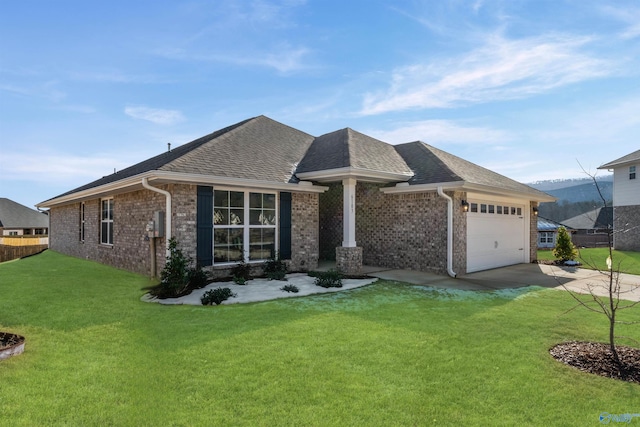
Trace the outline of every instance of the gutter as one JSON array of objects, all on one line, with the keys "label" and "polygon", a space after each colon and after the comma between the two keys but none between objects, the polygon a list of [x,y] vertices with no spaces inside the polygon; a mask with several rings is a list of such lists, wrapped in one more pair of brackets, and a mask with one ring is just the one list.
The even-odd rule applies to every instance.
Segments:
[{"label": "gutter", "polygon": [[148,182],[148,178],[144,177],[141,182],[143,187],[147,189],[164,195],[166,203],[165,210],[166,208],[165,223],[165,231],[166,253],[167,258],[170,254],[169,247],[169,241],[171,238],[172,220],[171,222],[172,214],[172,201],[171,194],[167,191],[151,186]]},{"label": "gutter", "polygon": [[444,193],[442,186],[438,186],[437,191],[438,195],[439,195],[447,200],[447,273],[454,278],[458,275],[453,271],[453,202],[452,198]]}]

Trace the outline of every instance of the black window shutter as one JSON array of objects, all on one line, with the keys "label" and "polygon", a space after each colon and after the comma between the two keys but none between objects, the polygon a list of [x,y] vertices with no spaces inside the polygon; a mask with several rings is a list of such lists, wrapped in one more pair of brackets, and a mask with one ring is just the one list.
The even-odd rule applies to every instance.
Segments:
[{"label": "black window shutter", "polygon": [[200,266],[211,266],[213,263],[213,188],[206,186],[197,186],[197,264]]},{"label": "black window shutter", "polygon": [[280,211],[279,234],[280,245],[279,246],[280,259],[291,259],[292,252],[291,245],[291,228],[292,198],[290,192],[280,192]]}]

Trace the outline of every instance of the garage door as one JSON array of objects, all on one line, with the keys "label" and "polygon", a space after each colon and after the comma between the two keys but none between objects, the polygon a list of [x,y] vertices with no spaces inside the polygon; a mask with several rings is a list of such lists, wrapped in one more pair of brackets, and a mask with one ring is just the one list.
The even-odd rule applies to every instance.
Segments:
[{"label": "garage door", "polygon": [[467,215],[467,272],[472,272],[521,263],[525,262],[525,228],[524,205],[486,200],[469,200],[470,206]]}]

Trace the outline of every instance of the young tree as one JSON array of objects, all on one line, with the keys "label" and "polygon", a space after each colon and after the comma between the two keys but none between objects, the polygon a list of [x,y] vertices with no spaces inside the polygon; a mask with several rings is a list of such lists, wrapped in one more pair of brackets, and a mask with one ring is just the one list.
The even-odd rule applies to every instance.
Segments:
[{"label": "young tree", "polygon": [[[583,307],[591,311],[605,315],[608,320],[609,332],[609,347],[615,364],[624,372],[624,367],[620,359],[616,346],[616,324],[634,324],[639,322],[624,322],[619,320],[618,315],[620,310],[631,308],[639,304],[640,301],[633,302],[622,299],[624,293],[632,291],[631,289],[623,290],[620,281],[620,261],[616,262],[615,255],[613,248],[613,234],[615,231],[610,223],[607,228],[608,256],[606,260],[607,267],[607,271],[603,271],[597,267],[593,260],[583,260],[589,267],[602,273],[606,278],[601,285],[588,284],[588,299],[570,290],[566,286],[562,285],[578,303],[577,307]],[[595,174],[591,174],[582,169],[593,181],[605,210],[608,204],[599,187]],[[607,297],[600,296],[597,288],[604,286]]]},{"label": "young tree", "polygon": [[558,258],[563,262],[571,260],[572,262],[577,257],[578,253],[574,245],[571,240],[569,233],[566,228],[561,226],[558,230],[558,234],[555,248],[553,249],[553,253],[554,257]]}]

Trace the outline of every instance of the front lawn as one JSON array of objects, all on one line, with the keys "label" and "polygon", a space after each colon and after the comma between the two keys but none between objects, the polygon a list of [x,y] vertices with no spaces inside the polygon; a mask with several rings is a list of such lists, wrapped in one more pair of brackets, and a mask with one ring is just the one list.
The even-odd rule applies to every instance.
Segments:
[{"label": "front lawn", "polygon": [[[0,362],[0,425],[116,425],[120,426],[307,425],[598,425],[600,413],[638,413],[640,385],[585,374],[557,362],[547,353],[551,345],[567,340],[607,340],[606,320],[582,309],[564,314],[575,302],[566,292],[539,288],[490,292],[443,291],[384,281],[357,290],[269,302],[220,306],[166,306],[141,302],[142,288],[150,283],[144,277],[48,251],[38,256],[0,265],[0,330],[18,333],[27,337],[25,353]],[[620,326],[620,334],[640,339],[638,326]],[[640,320],[640,310],[626,310],[626,320]]]},{"label": "front lawn", "polygon": [[[608,248],[583,248],[579,250],[578,261],[582,263],[582,268],[591,268],[595,265],[599,269],[603,271],[607,271],[606,260],[609,254]],[[614,251],[613,252],[614,267],[617,267],[619,262],[620,271],[624,273],[640,275],[640,252],[628,251]],[[538,260],[554,260],[553,250],[538,250]]]}]

